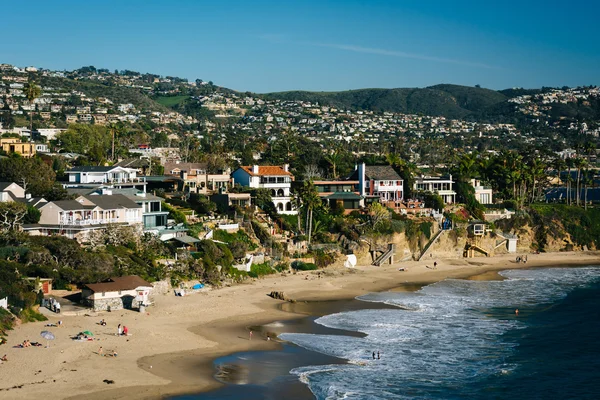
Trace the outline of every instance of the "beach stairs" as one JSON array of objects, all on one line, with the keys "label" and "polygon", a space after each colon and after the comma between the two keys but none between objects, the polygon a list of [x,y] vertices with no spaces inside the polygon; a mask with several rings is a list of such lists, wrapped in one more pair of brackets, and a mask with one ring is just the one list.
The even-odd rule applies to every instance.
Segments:
[{"label": "beach stairs", "polygon": [[476,251],[481,253],[488,257],[490,256],[490,253],[486,250],[482,248],[479,246],[472,244],[473,245],[469,245],[469,249],[468,247],[467,251]]},{"label": "beach stairs", "polygon": [[376,266],[380,266],[386,262],[387,261],[389,261],[389,264],[393,264],[393,258],[395,250],[395,248],[394,244],[390,243],[389,245],[388,243],[388,249],[384,252],[378,257],[375,260],[372,265]]},{"label": "beach stairs", "polygon": [[446,230],[441,229],[443,230],[439,230],[427,244],[422,251],[420,255],[416,261],[420,261],[424,256],[426,256],[432,247],[432,246]]},{"label": "beach stairs", "polygon": [[504,245],[505,246],[507,245],[508,241],[508,239],[504,239],[502,240],[496,241],[496,246],[495,244],[494,249],[496,249]]}]

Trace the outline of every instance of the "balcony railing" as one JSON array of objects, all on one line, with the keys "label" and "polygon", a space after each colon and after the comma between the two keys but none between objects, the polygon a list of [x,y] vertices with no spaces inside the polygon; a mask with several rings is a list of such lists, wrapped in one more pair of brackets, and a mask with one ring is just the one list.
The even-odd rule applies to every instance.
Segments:
[{"label": "balcony railing", "polygon": [[135,178],[111,178],[107,179],[107,183],[141,183],[146,181],[143,177],[137,177]]},{"label": "balcony railing", "polygon": [[125,220],[121,221],[117,218],[93,219],[72,219],[67,218],[60,220],[60,225],[82,226],[106,224],[122,222],[131,222]]}]

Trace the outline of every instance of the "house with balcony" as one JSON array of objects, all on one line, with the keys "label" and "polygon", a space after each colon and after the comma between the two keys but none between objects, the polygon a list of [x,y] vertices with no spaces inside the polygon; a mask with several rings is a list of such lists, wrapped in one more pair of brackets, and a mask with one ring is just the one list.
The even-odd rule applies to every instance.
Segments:
[{"label": "house with balcony", "polygon": [[359,180],[348,180],[344,181],[312,181],[322,201],[332,209],[339,207],[343,207],[345,213],[349,213],[360,208],[365,206],[365,196],[361,196],[359,193]]},{"label": "house with balcony", "polygon": [[477,201],[482,204],[493,204],[493,191],[491,186],[484,186],[479,179],[471,179],[471,184],[475,190],[474,194]]},{"label": "house with balcony", "polygon": [[10,154],[14,153],[18,154],[22,157],[31,157],[35,156],[36,152],[36,147],[34,143],[26,143],[17,138],[0,138],[0,147],[5,153]]},{"label": "house with balcony", "polygon": [[88,195],[95,196],[102,195],[106,196],[115,195],[122,195],[139,205],[142,210],[142,222],[144,231],[153,231],[167,226],[167,219],[169,212],[162,210],[162,204],[163,198],[154,195],[149,193],[138,190],[134,188],[116,189],[98,189]]},{"label": "house with balcony", "polygon": [[451,175],[445,176],[428,176],[422,175],[415,178],[415,182],[412,189],[418,192],[428,192],[435,193],[441,196],[445,204],[454,204],[456,201],[456,193],[453,189],[454,182]]},{"label": "house with balcony", "polygon": [[130,168],[118,166],[77,166],[64,173],[68,175],[68,182],[62,185],[66,188],[83,187],[97,187],[120,188],[136,188],[146,191],[146,182],[144,177],[137,177],[137,168]]},{"label": "house with balcony", "polygon": [[233,183],[239,183],[242,187],[257,188],[261,188],[269,190],[271,194],[273,202],[278,212],[282,214],[296,214],[297,212],[292,205],[290,195],[291,183],[293,180],[293,176],[289,171],[289,165],[286,164],[282,166],[261,166],[257,165],[249,166],[242,166],[232,173]]},{"label": "house with balcony", "polygon": [[361,162],[357,167],[353,174],[349,177],[349,181],[358,181],[358,194],[365,197],[366,205],[376,200],[388,207],[396,209],[400,207],[404,197],[403,179],[398,174],[390,165],[380,166],[368,166]]},{"label": "house with balcony", "polygon": [[28,224],[23,226],[23,230],[32,235],[48,235],[57,234],[83,242],[87,241],[89,232],[100,229],[105,229],[110,225],[134,226],[141,229],[143,221],[143,211],[140,205],[120,194],[113,195],[90,195],[80,196],[75,200],[67,200],[53,201],[42,204],[38,207],[41,213],[40,221],[36,224]]},{"label": "house with balcony", "polygon": [[169,176],[180,177],[183,181],[183,190],[190,193],[198,193],[208,195],[230,187],[231,178],[229,169],[210,172],[208,166],[203,163],[185,163],[176,161],[174,162],[165,162],[164,167],[164,174]]}]

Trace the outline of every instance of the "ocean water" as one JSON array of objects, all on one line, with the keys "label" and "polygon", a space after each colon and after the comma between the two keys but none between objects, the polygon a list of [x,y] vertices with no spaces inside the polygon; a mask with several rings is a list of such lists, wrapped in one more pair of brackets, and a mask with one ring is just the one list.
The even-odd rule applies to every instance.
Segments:
[{"label": "ocean water", "polygon": [[[302,333],[283,333],[280,338],[309,350],[330,356],[347,359],[350,363],[299,367],[290,371],[307,385],[317,399],[600,399],[600,267],[556,268],[503,271],[503,281],[447,280],[426,286],[415,292],[391,292],[372,294],[359,298],[364,301],[396,305],[397,309],[368,309],[331,314],[317,319],[317,323],[330,328],[365,333],[365,337]],[[372,360],[372,352],[380,352],[381,359]],[[517,307],[520,315],[514,315]]]}]

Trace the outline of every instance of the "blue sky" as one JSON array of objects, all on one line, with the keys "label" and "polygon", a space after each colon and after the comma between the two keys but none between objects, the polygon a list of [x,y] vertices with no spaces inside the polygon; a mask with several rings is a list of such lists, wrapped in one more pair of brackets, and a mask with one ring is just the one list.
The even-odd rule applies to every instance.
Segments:
[{"label": "blue sky", "polygon": [[0,48],[0,62],[23,66],[31,65],[53,69],[74,69],[86,65],[115,69],[127,69],[203,80],[241,91],[267,92],[298,89],[325,91],[375,87],[421,87],[442,83],[476,85],[496,89],[515,87],[568,86],[600,84],[600,2],[575,0],[569,2],[549,0],[459,1],[401,1],[355,0],[205,1],[43,1],[7,2],[2,5],[2,44]]}]

